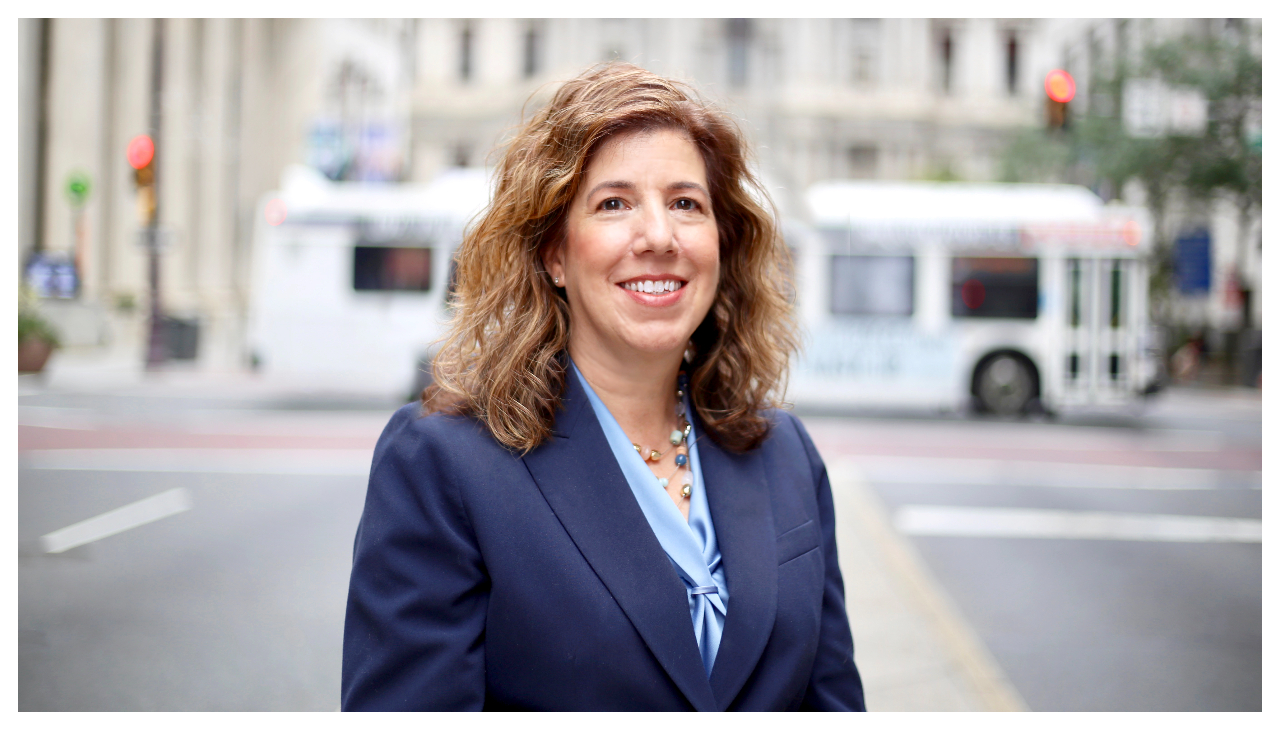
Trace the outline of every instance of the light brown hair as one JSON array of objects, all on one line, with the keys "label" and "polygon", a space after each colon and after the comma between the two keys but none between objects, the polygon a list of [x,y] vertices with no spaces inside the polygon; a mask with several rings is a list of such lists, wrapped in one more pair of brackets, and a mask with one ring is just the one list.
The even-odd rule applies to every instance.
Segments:
[{"label": "light brown hair", "polygon": [[769,196],[751,172],[742,133],[727,115],[698,98],[690,88],[625,62],[598,65],[560,87],[549,103],[518,129],[497,164],[492,202],[465,236],[457,254],[454,320],[432,365],[434,382],[422,393],[423,411],[468,414],[483,422],[497,441],[517,451],[528,451],[548,439],[564,385],[571,323],[567,301],[542,268],[543,253],[561,242],[566,213],[593,153],[605,139],[618,134],[666,128],[684,131],[703,156],[719,238],[721,277],[711,310],[692,336],[692,359],[688,364],[691,400],[710,438],[731,451],[743,452],[759,445],[771,426],[764,411],[777,406],[785,381],[789,359],[797,344],[794,319],[786,295],[788,255],[770,209]]}]

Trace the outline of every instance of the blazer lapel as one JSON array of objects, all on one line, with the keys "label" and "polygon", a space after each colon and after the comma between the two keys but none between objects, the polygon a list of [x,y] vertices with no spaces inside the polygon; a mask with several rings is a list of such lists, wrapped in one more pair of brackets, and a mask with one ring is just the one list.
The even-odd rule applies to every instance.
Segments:
[{"label": "blazer lapel", "polygon": [[553,511],[589,564],[622,609],[659,662],[696,710],[713,710],[717,708],[692,630],[686,591],[632,494],[578,380],[569,372],[553,438],[524,457],[525,464]]},{"label": "blazer lapel", "polygon": [[700,461],[714,528],[724,567],[729,596],[724,631],[710,680],[719,709],[727,709],[754,669],[772,631],[777,609],[777,573],[776,538],[765,467],[759,450],[741,455],[729,453],[707,438],[698,442]]}]

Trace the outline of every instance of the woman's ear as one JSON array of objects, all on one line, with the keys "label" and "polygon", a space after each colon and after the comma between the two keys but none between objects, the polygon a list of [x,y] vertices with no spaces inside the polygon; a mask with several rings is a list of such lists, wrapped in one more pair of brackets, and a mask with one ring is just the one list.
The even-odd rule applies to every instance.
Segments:
[{"label": "woman's ear", "polygon": [[543,268],[551,278],[554,284],[559,287],[563,287],[564,283],[564,277],[563,246],[561,242],[556,242],[547,246],[542,255]]}]

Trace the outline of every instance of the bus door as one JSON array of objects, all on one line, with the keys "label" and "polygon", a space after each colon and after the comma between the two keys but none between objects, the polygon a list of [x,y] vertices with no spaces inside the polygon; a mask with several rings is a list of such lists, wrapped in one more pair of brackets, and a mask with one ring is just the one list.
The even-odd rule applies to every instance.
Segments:
[{"label": "bus door", "polygon": [[1130,292],[1136,272],[1133,259],[1098,257],[1067,258],[1067,306],[1065,390],[1070,400],[1091,402],[1113,399],[1127,394],[1136,375],[1136,342],[1133,323],[1134,315]]}]

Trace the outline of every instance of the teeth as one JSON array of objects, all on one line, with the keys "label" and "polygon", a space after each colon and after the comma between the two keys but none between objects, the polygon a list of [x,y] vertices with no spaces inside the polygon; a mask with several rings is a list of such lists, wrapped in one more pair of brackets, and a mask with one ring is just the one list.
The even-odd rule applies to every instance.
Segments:
[{"label": "teeth", "polygon": [[635,281],[623,283],[623,287],[631,291],[649,293],[662,293],[679,290],[684,284],[675,280],[668,280],[660,281],[647,280],[643,281]]}]

